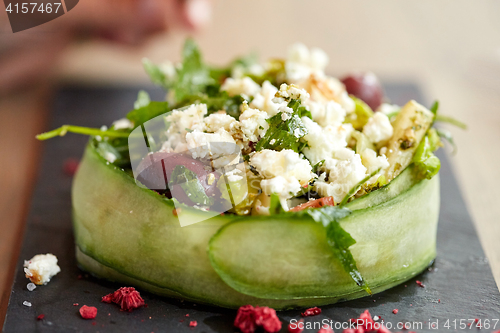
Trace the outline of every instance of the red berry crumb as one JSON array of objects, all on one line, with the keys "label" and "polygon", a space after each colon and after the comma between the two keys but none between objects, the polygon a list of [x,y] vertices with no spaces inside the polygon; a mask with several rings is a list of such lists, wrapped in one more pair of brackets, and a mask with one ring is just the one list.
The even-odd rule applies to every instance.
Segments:
[{"label": "red berry crumb", "polygon": [[247,305],[239,308],[234,322],[234,326],[238,328],[242,333],[254,333],[257,327],[262,327],[265,331],[269,333],[273,333],[278,332],[281,328],[281,322],[277,316],[275,310],[271,308],[267,307],[260,307],[256,306],[255,308],[251,305]]},{"label": "red berry crumb", "polygon": [[416,283],[419,287],[424,288],[425,288],[425,286],[421,281],[417,280]]},{"label": "red berry crumb", "polygon": [[189,326],[192,327],[196,327],[197,325],[197,321],[190,321]]},{"label": "red berry crumb", "polygon": [[73,306],[78,306],[80,304],[78,303],[73,303]]},{"label": "red berry crumb", "polygon": [[79,311],[83,319],[92,319],[96,318],[97,312],[97,308],[95,307],[91,307],[84,305],[80,308],[80,310]]},{"label": "red berry crumb", "polygon": [[398,309],[394,309],[392,312],[395,314],[397,314],[399,310]]},{"label": "red berry crumb", "polygon": [[37,320],[43,320],[45,316],[44,314],[39,314],[41,315],[37,316]]},{"label": "red berry crumb", "polygon": [[321,314],[321,309],[317,307],[313,307],[313,308],[306,309],[304,313],[301,313],[302,317],[313,316],[320,314]]},{"label": "red berry crumb", "polygon": [[304,321],[305,320],[301,319],[299,321],[292,324],[291,322],[288,327],[288,332],[291,333],[299,333],[303,332],[304,328]]},{"label": "red berry crumb", "polygon": [[254,317],[254,307],[251,305],[247,305],[239,308],[234,322],[234,326],[239,329],[243,333],[253,333],[256,328]]},{"label": "red berry crumb", "polygon": [[479,322],[479,320],[480,319],[476,318],[474,320],[475,323]]},{"label": "red berry crumb", "polygon": [[73,176],[76,172],[78,168],[79,164],[79,161],[73,158],[69,158],[65,160],[63,164],[63,171],[66,175],[71,176]]},{"label": "red berry crumb", "polygon": [[130,287],[123,287],[112,293],[107,295],[103,297],[101,301],[107,303],[115,303],[120,305],[122,311],[128,311],[130,312],[135,309],[141,307],[145,305],[145,303],[141,296],[139,292],[134,289],[136,288]]},{"label": "red berry crumb", "polygon": [[274,309],[267,307],[261,307],[255,306],[255,322],[257,326],[261,326],[266,332],[270,333],[274,333],[280,331],[282,324],[278,317],[277,318],[276,312]]},{"label": "red berry crumb", "polygon": [[184,315],[187,317],[189,317],[189,314]]}]

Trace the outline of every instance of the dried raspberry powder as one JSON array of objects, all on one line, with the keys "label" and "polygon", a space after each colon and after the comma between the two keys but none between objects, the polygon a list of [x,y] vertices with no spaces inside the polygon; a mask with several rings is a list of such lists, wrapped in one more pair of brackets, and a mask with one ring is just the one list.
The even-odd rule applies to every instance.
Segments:
[{"label": "dried raspberry powder", "polygon": [[275,310],[271,308],[267,307],[262,307],[256,306],[255,308],[251,305],[247,305],[239,308],[235,319],[234,326],[238,328],[242,333],[253,333],[258,327],[262,327],[265,331],[269,333],[273,333],[278,332],[281,328],[281,322],[277,316]]},{"label": "dried raspberry powder", "polygon": [[197,321],[190,321],[189,326],[192,327],[196,327],[197,325]]},{"label": "dried raspberry powder", "polygon": [[131,311],[137,308],[141,307],[145,305],[145,303],[141,296],[139,292],[134,289],[136,288],[130,287],[123,287],[112,293],[107,295],[103,297],[101,301],[107,303],[115,303],[120,305],[122,311]]},{"label": "dried raspberry powder", "polygon": [[397,309],[395,309],[391,312],[393,312],[393,314],[397,314],[399,310]]},{"label": "dried raspberry powder", "polygon": [[267,307],[260,307],[256,306],[255,309],[255,322],[257,326],[261,326],[266,332],[271,333],[278,332],[281,328],[282,325],[281,322],[277,316],[275,310],[271,308]]},{"label": "dried raspberry powder", "polygon": [[37,316],[37,320],[43,320],[45,316],[44,314],[39,314],[41,315]]},{"label": "dried raspberry powder", "polygon": [[317,307],[313,307],[306,310],[305,311],[305,312],[300,314],[304,317],[310,316],[314,316],[320,314],[321,314],[321,309]]},{"label": "dried raspberry powder", "polygon": [[419,287],[424,288],[425,288],[425,286],[421,281],[417,280],[416,283]]},{"label": "dried raspberry powder", "polygon": [[79,311],[83,319],[92,319],[96,318],[97,312],[97,308],[95,307],[91,307],[84,305],[80,308],[80,310]]},{"label": "dried raspberry powder", "polygon": [[234,322],[234,326],[238,328],[242,333],[252,333],[255,331],[256,327],[254,314],[255,308],[251,305],[247,305],[239,308]]}]

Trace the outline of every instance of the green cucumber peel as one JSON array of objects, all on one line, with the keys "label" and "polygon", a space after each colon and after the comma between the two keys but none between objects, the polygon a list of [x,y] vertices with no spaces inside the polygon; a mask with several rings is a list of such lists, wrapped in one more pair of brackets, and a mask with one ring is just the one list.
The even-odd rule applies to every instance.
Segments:
[{"label": "green cucumber peel", "polygon": [[327,206],[315,209],[307,209],[295,214],[303,215],[307,215],[312,218],[315,222],[321,223],[325,228],[326,235],[328,244],[336,258],[340,261],[344,270],[347,272],[357,285],[371,295],[372,291],[358,269],[354,258],[349,248],[356,243],[350,234],[342,228],[339,222],[344,218],[350,215],[352,211],[344,207],[350,197],[356,193],[363,184],[378,173],[380,168],[366,177],[353,187],[346,195],[342,201],[338,206]]}]

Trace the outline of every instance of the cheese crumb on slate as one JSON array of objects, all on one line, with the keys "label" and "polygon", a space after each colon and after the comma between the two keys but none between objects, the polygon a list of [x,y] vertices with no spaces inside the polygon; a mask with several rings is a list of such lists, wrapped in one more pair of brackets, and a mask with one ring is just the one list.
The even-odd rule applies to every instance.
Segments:
[{"label": "cheese crumb on slate", "polygon": [[57,264],[57,257],[52,254],[48,253],[49,254],[42,254],[36,255],[28,261],[24,262],[24,267],[25,276],[33,283],[37,285],[44,285],[48,283],[53,276],[60,272],[60,268]]}]

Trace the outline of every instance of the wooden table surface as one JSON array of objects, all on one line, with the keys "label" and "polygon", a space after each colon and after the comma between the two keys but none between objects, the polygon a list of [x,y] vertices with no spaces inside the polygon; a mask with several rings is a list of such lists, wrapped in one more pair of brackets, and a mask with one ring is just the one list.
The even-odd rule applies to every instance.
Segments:
[{"label": "wooden table surface", "polygon": [[[413,80],[420,84],[427,99],[440,99],[443,114],[451,114],[469,125],[467,132],[452,128],[459,151],[450,159],[498,285],[500,281],[500,178],[497,174],[500,163],[500,22],[497,17],[500,6],[498,1],[473,2],[460,0],[439,2],[424,0],[417,3],[386,0],[371,2],[356,0],[339,3],[319,0],[314,2],[320,10],[309,8],[309,2],[280,0],[270,2],[265,0],[241,1],[222,0],[217,3],[214,14],[214,24],[198,39],[209,61],[220,63],[240,53],[255,49],[263,50],[262,57],[282,55],[288,44],[301,40],[312,46],[324,47],[331,57],[330,73],[344,73],[351,69],[371,69],[385,78],[404,81]],[[36,175],[40,145],[33,137],[44,129],[45,117],[50,107],[50,90],[46,86],[0,99],[0,218],[0,326],[1,328],[18,252],[32,185]],[[116,47],[99,44],[80,44],[70,49],[59,67],[60,76],[67,80],[93,84],[139,82],[146,80],[140,65],[140,59],[146,55],[157,61],[167,58],[176,59],[183,35],[175,34],[167,37],[161,36],[141,50],[127,51]],[[278,32],[284,25],[288,28],[277,37],[268,31]],[[291,20],[307,20],[308,24],[289,24]],[[260,22],[249,30],[247,24],[240,23]]]}]

